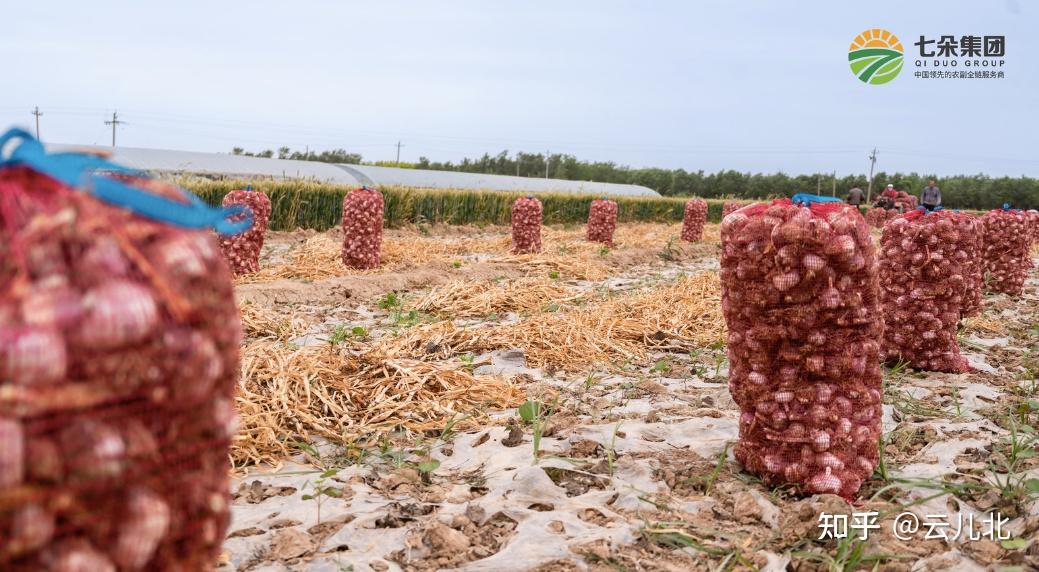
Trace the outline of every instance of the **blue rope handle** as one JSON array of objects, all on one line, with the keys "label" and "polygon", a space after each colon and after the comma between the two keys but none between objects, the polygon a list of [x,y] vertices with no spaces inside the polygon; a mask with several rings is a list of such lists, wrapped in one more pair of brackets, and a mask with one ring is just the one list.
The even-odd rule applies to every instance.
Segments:
[{"label": "blue rope handle", "polygon": [[[81,153],[47,153],[42,144],[26,131],[13,128],[0,137],[0,153],[10,141],[21,140],[6,159],[0,160],[0,167],[20,165],[27,166],[73,188],[81,189],[109,204],[125,208],[136,214],[161,222],[192,229],[211,228],[224,235],[235,235],[252,228],[253,214],[244,204],[220,208],[211,207],[191,192],[180,189],[189,202],[184,203],[167,199],[136,188],[121,181],[96,173],[100,169],[112,172],[145,176],[139,172],[108,161],[100,157]],[[243,217],[233,222],[232,217]]]}]

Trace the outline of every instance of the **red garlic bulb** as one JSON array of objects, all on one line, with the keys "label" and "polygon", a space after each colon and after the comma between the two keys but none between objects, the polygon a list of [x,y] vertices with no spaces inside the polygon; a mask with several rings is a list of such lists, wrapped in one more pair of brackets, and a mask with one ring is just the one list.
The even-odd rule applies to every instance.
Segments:
[{"label": "red garlic bulb", "polygon": [[139,342],[152,334],[159,321],[159,310],[152,291],[142,285],[126,280],[114,280],[87,291],[83,297],[84,314],[75,339],[80,346],[101,349],[111,349]]},{"label": "red garlic bulb", "polygon": [[160,496],[144,488],[134,488],[127,493],[126,510],[119,526],[119,532],[112,550],[113,559],[121,570],[140,570],[150,561],[160,542],[168,532],[170,521],[170,508]]},{"label": "red garlic bulb", "polygon": [[514,201],[511,211],[512,252],[516,254],[537,253],[541,251],[541,232],[543,208],[541,202],[533,196],[519,197]]},{"label": "red garlic bulb", "polygon": [[606,198],[593,200],[590,206],[586,237],[588,241],[601,243],[611,248],[613,247],[613,235],[616,227],[618,211],[618,206],[616,202]]},{"label": "red garlic bulb", "polygon": [[4,548],[9,554],[20,555],[37,550],[43,547],[52,539],[55,529],[55,516],[36,503],[28,503],[16,509],[11,519],[11,530],[8,544]]},{"label": "red garlic bulb", "polygon": [[24,451],[25,445],[25,435],[21,424],[18,420],[0,417],[0,488],[14,487],[20,484],[23,480],[26,467]]},{"label": "red garlic bulb", "polygon": [[41,556],[46,572],[116,572],[116,567],[110,559],[83,538],[71,538],[47,547]]},{"label": "red garlic bulb", "polygon": [[343,240],[342,251],[342,261],[347,267],[357,269],[372,269],[380,267],[380,254],[383,223],[384,203],[383,196],[376,190],[364,187],[352,191],[344,197],[342,219]]},{"label": "red garlic bulb", "polygon": [[692,242],[696,242],[701,240],[708,213],[708,205],[703,199],[691,199],[686,204],[684,208],[683,224],[681,234],[681,240]]},{"label": "red garlic bulb", "polygon": [[67,365],[67,355],[64,339],[55,328],[43,326],[27,326],[0,332],[0,380],[6,380],[12,383],[22,385],[48,385],[64,379]]}]

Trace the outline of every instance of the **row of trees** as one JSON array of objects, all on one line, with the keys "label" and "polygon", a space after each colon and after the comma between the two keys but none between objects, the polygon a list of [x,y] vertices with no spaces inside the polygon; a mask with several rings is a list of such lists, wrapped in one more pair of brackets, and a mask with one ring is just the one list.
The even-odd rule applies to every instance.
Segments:
[{"label": "row of trees", "polygon": [[[546,177],[573,180],[634,184],[649,187],[666,196],[698,196],[708,198],[732,197],[750,199],[761,199],[806,193],[831,195],[835,179],[830,173],[792,176],[782,173],[746,173],[730,170],[709,173],[681,169],[633,168],[611,162],[587,162],[566,154],[517,153],[513,155],[503,151],[495,155],[485,154],[477,159],[466,158],[457,163],[432,161],[422,156],[418,162],[400,165],[412,168],[533,177]],[[980,209],[998,208],[1005,203],[1021,208],[1039,208],[1039,179],[1028,177],[991,177],[979,174],[938,178],[931,174],[878,172],[874,178],[874,194],[888,184],[912,194],[919,194],[929,178],[936,178],[942,191],[944,205],[955,208]],[[340,149],[318,153],[294,152],[283,146],[276,155],[280,158],[363,164],[361,155]],[[836,195],[843,196],[854,186],[867,190],[867,175],[848,175],[836,178]],[[275,152],[269,150],[254,154],[235,147],[234,154],[273,157]],[[370,163],[394,167],[392,162]]]},{"label": "row of trees", "polygon": [[[313,161],[332,163],[361,164],[363,155],[349,152],[343,149],[338,149],[319,152],[305,151],[293,151],[288,147],[282,146],[277,151],[277,158],[282,159]],[[275,158],[275,151],[269,149],[258,152],[250,152],[241,147],[235,147],[231,150],[233,155],[237,155],[268,158]]]}]

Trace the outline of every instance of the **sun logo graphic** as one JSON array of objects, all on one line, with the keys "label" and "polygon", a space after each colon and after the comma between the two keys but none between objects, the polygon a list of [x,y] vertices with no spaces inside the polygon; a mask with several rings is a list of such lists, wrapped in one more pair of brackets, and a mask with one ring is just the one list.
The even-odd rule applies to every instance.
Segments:
[{"label": "sun logo graphic", "polygon": [[854,38],[849,48],[848,56],[851,70],[861,81],[875,85],[887,83],[896,78],[903,66],[903,46],[895,35],[883,29],[875,28],[864,31]]}]

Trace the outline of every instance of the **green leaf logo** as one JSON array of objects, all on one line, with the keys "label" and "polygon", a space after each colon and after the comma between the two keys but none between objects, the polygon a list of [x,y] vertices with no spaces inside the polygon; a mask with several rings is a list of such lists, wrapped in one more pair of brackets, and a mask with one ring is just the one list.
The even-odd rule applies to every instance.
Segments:
[{"label": "green leaf logo", "polygon": [[903,47],[899,40],[894,34],[879,28],[874,28],[863,32],[857,36],[850,45],[848,54],[849,62],[852,72],[863,82],[875,85],[887,83],[894,79],[902,69],[904,60]]}]

